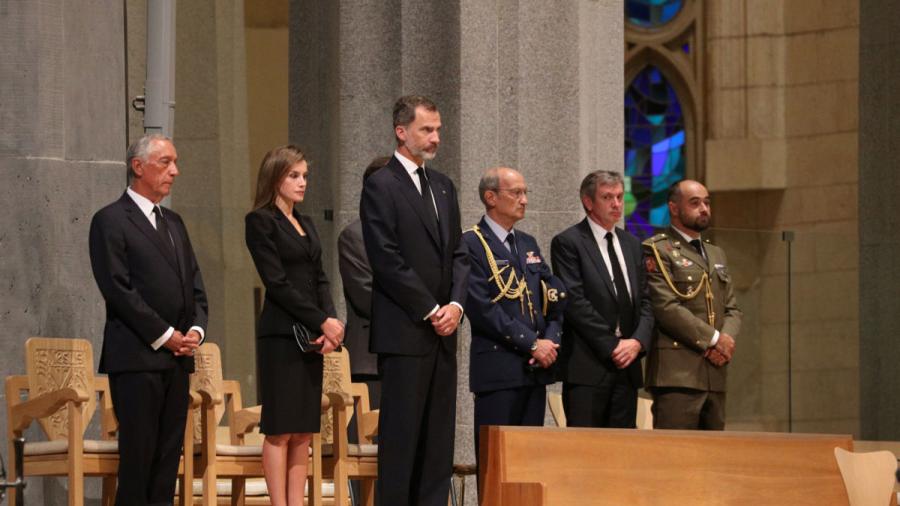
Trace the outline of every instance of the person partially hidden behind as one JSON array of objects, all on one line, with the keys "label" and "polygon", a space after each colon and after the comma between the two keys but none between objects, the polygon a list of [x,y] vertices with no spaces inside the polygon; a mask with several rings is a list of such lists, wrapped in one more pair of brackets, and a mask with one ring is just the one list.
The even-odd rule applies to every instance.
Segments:
[{"label": "person partially hidden behind", "polygon": [[727,365],[733,358],[736,337],[740,329],[742,314],[737,305],[732,278],[727,267],[727,260],[723,250],[702,239],[701,235],[709,226],[711,215],[710,197],[706,188],[697,181],[685,180],[671,185],[668,196],[668,206],[672,226],[665,232],[644,241],[645,265],[656,324],[654,344],[648,358],[648,389],[653,396],[654,428],[724,430]]},{"label": "person partially hidden behind", "polygon": [[118,421],[119,465],[115,505],[122,506],[170,505],[173,501],[189,401],[189,374],[194,371],[194,351],[203,340],[208,317],[207,299],[200,271],[183,221],[177,213],[159,204],[169,193],[179,170],[177,166],[178,155],[172,141],[163,135],[151,134],[142,137],[129,146],[127,156],[130,186],[118,200],[98,211],[91,221],[89,243],[91,267],[106,307],[106,319],[99,371],[108,374],[114,411]]},{"label": "person partially hidden behind", "polygon": [[[260,167],[253,210],[245,218],[246,244],[266,291],[257,330],[256,351],[259,375],[261,414],[260,430],[265,436],[262,452],[263,468],[272,506],[303,506],[309,446],[313,434],[320,431],[321,401],[323,386],[323,356],[341,345],[344,335],[344,325],[337,319],[328,280],[322,266],[322,248],[312,220],[295,209],[295,205],[303,201],[306,195],[309,168],[303,153],[296,146],[288,145],[275,148],[265,155]],[[292,330],[297,322],[314,334],[314,343],[323,346],[317,351],[302,352],[296,341]]]}]

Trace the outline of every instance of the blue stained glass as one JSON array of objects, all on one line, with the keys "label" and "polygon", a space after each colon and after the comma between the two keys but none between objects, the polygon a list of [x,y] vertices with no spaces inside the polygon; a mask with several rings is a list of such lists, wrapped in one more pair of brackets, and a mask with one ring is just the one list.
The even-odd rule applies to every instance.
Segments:
[{"label": "blue stained glass", "polygon": [[626,213],[626,227],[640,237],[644,238],[669,225],[669,218],[666,200],[669,185],[685,177],[685,125],[681,104],[674,89],[660,70],[654,66],[647,66],[637,75],[625,92],[625,174],[629,182],[628,189],[629,197],[634,203]]},{"label": "blue stained glass", "polygon": [[676,17],[683,7],[684,0],[625,0],[625,14],[626,20],[635,25],[644,28],[655,28],[664,25]]}]

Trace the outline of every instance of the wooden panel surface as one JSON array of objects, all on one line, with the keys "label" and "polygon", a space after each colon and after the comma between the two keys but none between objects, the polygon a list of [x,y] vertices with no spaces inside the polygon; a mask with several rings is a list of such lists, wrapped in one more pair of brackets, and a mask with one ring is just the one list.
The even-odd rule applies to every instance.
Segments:
[{"label": "wooden panel surface", "polygon": [[816,435],[771,433],[596,429],[513,427],[485,427],[481,441],[487,441],[482,456],[483,506],[514,504],[501,499],[501,483],[544,483],[547,506],[582,504],[601,505],[722,504],[847,506],[848,499],[833,452],[835,446],[852,450],[852,438],[848,435]]}]

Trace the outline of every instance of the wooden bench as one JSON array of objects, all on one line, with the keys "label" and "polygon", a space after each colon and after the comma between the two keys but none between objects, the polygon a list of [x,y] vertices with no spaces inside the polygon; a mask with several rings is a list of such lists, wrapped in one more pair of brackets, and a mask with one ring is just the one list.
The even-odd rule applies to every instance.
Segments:
[{"label": "wooden bench", "polygon": [[729,504],[847,506],[849,501],[834,455],[834,447],[853,450],[852,436],[772,433],[604,429],[488,426],[482,428],[480,462],[482,506],[518,505],[543,506],[582,504],[600,505]]}]

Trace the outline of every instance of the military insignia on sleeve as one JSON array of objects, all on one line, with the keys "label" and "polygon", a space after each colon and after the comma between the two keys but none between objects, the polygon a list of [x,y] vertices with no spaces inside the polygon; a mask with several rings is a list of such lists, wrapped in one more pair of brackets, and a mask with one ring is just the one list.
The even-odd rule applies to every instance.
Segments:
[{"label": "military insignia on sleeve", "polygon": [[653,273],[657,272],[657,265],[655,259],[651,257],[648,257],[644,259],[645,269],[648,273]]},{"label": "military insignia on sleeve", "polygon": [[539,255],[534,255],[536,254],[532,251],[527,251],[526,254],[526,264],[537,264],[542,263],[542,261]]}]

